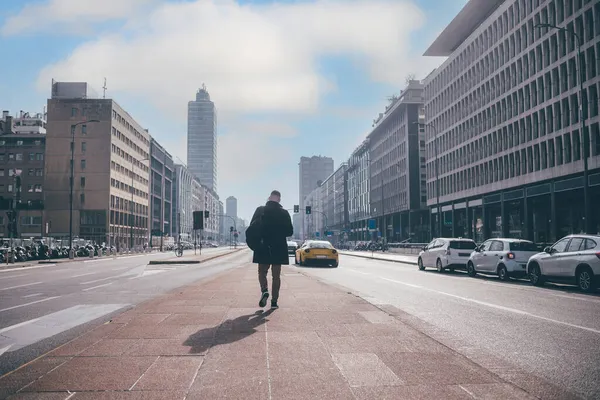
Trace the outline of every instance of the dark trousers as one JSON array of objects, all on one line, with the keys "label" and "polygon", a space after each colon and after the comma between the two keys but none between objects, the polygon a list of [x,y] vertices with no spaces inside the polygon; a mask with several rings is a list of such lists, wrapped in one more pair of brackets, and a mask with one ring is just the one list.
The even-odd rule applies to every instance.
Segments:
[{"label": "dark trousers", "polygon": [[281,265],[259,264],[258,267],[258,276],[261,289],[262,292],[268,291],[268,285],[267,276],[269,268],[272,267],[272,301],[277,301],[279,296],[279,292],[281,284],[280,276],[281,274]]}]

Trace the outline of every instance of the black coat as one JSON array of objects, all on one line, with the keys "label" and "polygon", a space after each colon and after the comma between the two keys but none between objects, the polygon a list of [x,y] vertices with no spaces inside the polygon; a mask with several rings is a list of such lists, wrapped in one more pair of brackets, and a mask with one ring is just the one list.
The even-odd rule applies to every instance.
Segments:
[{"label": "black coat", "polygon": [[289,259],[287,243],[287,238],[293,236],[293,227],[290,215],[279,203],[272,201],[268,201],[265,206],[261,206],[257,208],[252,218],[251,224],[256,220],[262,216],[263,237],[266,245],[254,251],[253,258],[253,263],[262,264],[276,264],[289,265]]}]

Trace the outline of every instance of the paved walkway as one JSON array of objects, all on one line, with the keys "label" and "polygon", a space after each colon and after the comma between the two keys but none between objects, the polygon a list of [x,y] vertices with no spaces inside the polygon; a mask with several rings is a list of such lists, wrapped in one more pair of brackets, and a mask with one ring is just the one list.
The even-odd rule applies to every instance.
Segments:
[{"label": "paved walkway", "polygon": [[340,254],[358,257],[372,259],[410,264],[418,265],[417,264],[418,255],[404,255],[385,252],[373,252],[373,253],[366,251],[340,251]]},{"label": "paved walkway", "polygon": [[279,310],[259,311],[256,267],[248,265],[196,283],[142,304],[8,375],[0,378],[0,399],[18,391],[11,399],[70,400],[97,399],[178,400],[215,399],[360,399],[496,399],[507,400],[532,398],[526,393],[362,299],[300,273],[293,267],[284,267]]}]

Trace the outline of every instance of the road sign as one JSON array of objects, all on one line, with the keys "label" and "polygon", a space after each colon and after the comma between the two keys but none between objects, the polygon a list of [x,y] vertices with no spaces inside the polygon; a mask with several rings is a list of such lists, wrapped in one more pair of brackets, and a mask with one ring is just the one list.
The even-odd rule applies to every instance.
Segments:
[{"label": "road sign", "polygon": [[331,231],[327,231],[329,232],[326,232],[327,237],[331,237],[333,236],[333,232]]},{"label": "road sign", "polygon": [[315,236],[318,237],[320,237],[320,232],[315,232]]},{"label": "road sign", "polygon": [[376,228],[376,220],[374,219],[369,219],[368,222],[368,229],[371,230],[375,230]]}]

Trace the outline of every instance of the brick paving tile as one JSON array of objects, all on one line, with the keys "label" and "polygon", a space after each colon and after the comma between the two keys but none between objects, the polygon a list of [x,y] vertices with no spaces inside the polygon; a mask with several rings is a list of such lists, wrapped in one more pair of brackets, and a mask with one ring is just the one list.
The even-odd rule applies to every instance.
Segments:
[{"label": "brick paving tile", "polygon": [[23,389],[24,392],[73,391],[112,390],[128,390],[155,361],[157,357],[77,357],[68,361]]},{"label": "brick paving tile", "polygon": [[[280,302],[281,310],[258,309],[259,293],[255,267],[231,270],[143,303],[25,367],[0,379],[0,398],[18,392],[14,399],[63,399],[67,390],[75,393],[69,400],[107,400],[283,399],[287,400],[340,399],[485,399],[512,400],[529,398],[524,392],[404,323],[412,317],[401,310],[390,308],[385,311],[346,291],[301,274],[294,267],[284,267]],[[543,381],[523,377],[522,381],[532,392],[540,392]],[[562,398],[557,390],[552,398]]]},{"label": "brick paving tile", "polygon": [[68,392],[54,392],[50,393],[20,393],[9,397],[8,400],[64,400],[68,398],[69,394]]},{"label": "brick paving tile", "polygon": [[[195,352],[192,351],[193,345],[185,345],[181,339],[139,339],[123,354],[130,356],[174,356],[195,355],[199,355],[203,353],[197,351]],[[208,348],[212,342],[212,340],[205,345]]]},{"label": "brick paving tile", "polygon": [[88,333],[72,340],[64,345],[51,352],[50,355],[54,357],[74,356],[80,353],[89,347],[90,347],[102,339],[109,336],[113,332],[125,326],[124,324],[108,323],[110,324],[104,324]]},{"label": "brick paving tile", "polygon": [[473,400],[473,397],[456,385],[432,385],[390,386],[368,387],[365,386],[352,388],[356,400],[430,400]]},{"label": "brick paving tile", "polygon": [[134,385],[132,390],[186,390],[191,386],[199,368],[203,361],[203,357],[197,356],[195,357],[160,357],[144,374],[138,382]]},{"label": "brick paving tile", "polygon": [[93,392],[78,392],[68,400],[184,400],[186,395],[186,391],[115,391]]},{"label": "brick paving tile", "polygon": [[453,354],[400,353],[383,353],[379,356],[393,372],[408,385],[429,384],[447,384],[490,383],[498,383],[498,378],[489,372],[480,367],[479,368],[463,357]]},{"label": "brick paving tile", "polygon": [[9,394],[14,393],[21,388],[27,385],[41,377],[53,369],[70,360],[70,357],[44,357],[33,362],[9,374],[5,375],[0,378],[0,398],[6,398]]},{"label": "brick paving tile", "polygon": [[353,353],[349,354],[333,354],[334,361],[351,386],[386,386],[399,385],[403,383],[379,358],[376,354],[370,353]]},{"label": "brick paving tile", "polygon": [[136,339],[102,339],[79,354],[82,356],[117,356],[121,355],[125,353],[133,347],[140,340]]}]

